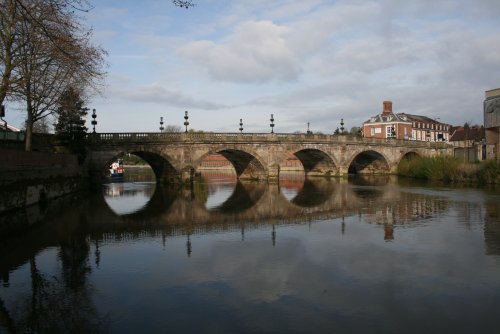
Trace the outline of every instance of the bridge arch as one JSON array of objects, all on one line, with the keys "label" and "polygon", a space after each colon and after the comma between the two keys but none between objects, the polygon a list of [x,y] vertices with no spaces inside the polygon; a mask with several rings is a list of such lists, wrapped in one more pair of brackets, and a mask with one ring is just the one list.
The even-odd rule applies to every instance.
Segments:
[{"label": "bridge arch", "polygon": [[89,155],[87,163],[91,169],[91,174],[96,182],[102,182],[104,178],[108,175],[108,170],[111,163],[129,153],[137,156],[144,160],[149,164],[153,171],[157,182],[161,183],[169,182],[174,183],[179,181],[180,176],[180,172],[175,168],[171,158],[167,155],[151,150],[145,150],[138,148],[123,149],[119,148],[114,150],[98,152]]},{"label": "bridge arch", "polygon": [[339,171],[338,166],[333,157],[323,151],[318,149],[309,148],[305,148],[299,150],[289,151],[282,156],[280,160],[280,166],[282,166],[287,159],[288,159],[290,155],[294,155],[301,163],[304,169],[305,176],[332,176],[338,174]]},{"label": "bridge arch", "polygon": [[203,160],[210,155],[216,153],[222,155],[231,163],[239,179],[252,179],[265,180],[267,177],[267,170],[263,161],[264,161],[254,150],[245,148],[232,148],[224,146],[209,150],[199,157],[194,164],[196,170],[198,170]]},{"label": "bridge arch", "polygon": [[406,160],[410,160],[421,156],[420,154],[414,151],[409,151],[405,153],[404,153],[401,158],[400,161]]},{"label": "bridge arch", "polygon": [[152,168],[158,183],[166,183],[168,182],[173,183],[177,181],[179,177],[180,173],[174,166],[171,162],[173,160],[164,154],[159,153],[151,151],[137,150],[131,150],[129,153],[133,154],[138,156],[147,162]]},{"label": "bridge arch", "polygon": [[386,174],[390,173],[390,169],[389,160],[384,154],[373,150],[365,150],[367,151],[362,151],[354,155],[350,162],[348,166],[348,174]]}]

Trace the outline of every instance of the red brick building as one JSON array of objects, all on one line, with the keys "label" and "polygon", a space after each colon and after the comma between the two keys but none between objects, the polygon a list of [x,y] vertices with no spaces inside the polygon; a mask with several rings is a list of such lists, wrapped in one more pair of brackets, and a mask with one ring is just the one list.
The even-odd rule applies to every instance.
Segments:
[{"label": "red brick building", "polygon": [[392,109],[392,101],[383,101],[383,112],[372,117],[363,124],[362,132],[364,137],[369,138],[392,138],[402,140],[433,141],[449,141],[449,135],[450,125],[442,123],[424,116],[413,115],[402,113],[394,113]]}]

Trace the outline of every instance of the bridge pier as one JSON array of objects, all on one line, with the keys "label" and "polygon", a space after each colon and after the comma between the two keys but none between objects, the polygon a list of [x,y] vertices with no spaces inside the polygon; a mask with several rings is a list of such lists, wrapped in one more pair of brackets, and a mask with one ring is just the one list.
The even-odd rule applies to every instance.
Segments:
[{"label": "bridge pier", "polygon": [[181,171],[181,182],[184,184],[189,184],[194,182],[194,180],[195,172],[193,168],[189,167],[185,168]]},{"label": "bridge pier", "polygon": [[267,179],[268,183],[277,184],[279,181],[279,174],[280,170],[279,165],[271,165],[273,166],[268,166],[268,172]]}]

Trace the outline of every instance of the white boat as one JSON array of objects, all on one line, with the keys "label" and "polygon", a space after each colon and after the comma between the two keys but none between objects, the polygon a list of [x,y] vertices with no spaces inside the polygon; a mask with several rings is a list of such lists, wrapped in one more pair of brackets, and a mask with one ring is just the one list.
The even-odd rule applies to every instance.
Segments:
[{"label": "white boat", "polygon": [[109,170],[111,179],[112,178],[123,178],[124,174],[124,170],[123,163],[121,159],[118,159],[118,160],[114,162],[111,164]]}]

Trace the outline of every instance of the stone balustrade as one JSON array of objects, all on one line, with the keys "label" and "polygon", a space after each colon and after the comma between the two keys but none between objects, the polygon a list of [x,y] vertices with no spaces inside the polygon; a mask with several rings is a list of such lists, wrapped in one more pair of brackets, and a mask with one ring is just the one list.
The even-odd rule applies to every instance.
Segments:
[{"label": "stone balustrade", "polygon": [[400,146],[419,147],[446,148],[449,144],[442,142],[418,141],[389,139],[367,138],[351,135],[309,134],[273,133],[226,133],[204,132],[189,132],[185,133],[181,132],[169,133],[147,132],[138,132],[136,133],[89,133],[86,137],[90,144],[100,144],[139,143],[167,143],[171,142],[198,143],[274,143],[278,142],[293,143],[321,143],[325,144],[329,143],[334,144],[355,144]]}]

